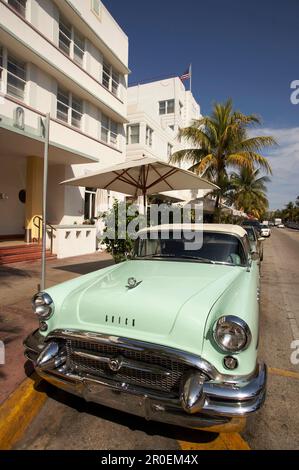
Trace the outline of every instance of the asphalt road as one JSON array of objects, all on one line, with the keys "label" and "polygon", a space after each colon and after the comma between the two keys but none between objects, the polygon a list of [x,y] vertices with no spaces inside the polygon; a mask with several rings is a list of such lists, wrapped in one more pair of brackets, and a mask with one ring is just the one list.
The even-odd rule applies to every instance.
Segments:
[{"label": "asphalt road", "polygon": [[[261,307],[261,331],[260,358],[266,362],[269,368],[268,395],[264,407],[255,415],[248,419],[242,437],[252,449],[299,449],[299,435],[298,431],[299,413],[299,365],[292,364],[290,358],[292,352],[291,343],[295,338],[299,339],[299,231],[295,232],[287,229],[273,229],[272,236],[264,242],[264,257],[261,274],[262,278]],[[88,404],[81,400],[51,387],[47,387],[48,399],[38,416],[34,420],[23,438],[14,448],[21,449],[153,449],[206,448],[226,448],[221,440],[221,436],[204,432],[195,432],[143,420],[138,418],[93,404]],[[235,441],[237,448],[239,441],[232,440],[231,449]]]}]

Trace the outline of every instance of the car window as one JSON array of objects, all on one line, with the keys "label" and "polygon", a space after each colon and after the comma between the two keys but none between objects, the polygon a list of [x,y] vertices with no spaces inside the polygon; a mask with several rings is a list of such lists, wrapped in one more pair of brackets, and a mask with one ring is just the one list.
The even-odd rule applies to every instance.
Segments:
[{"label": "car window", "polygon": [[149,231],[146,239],[137,239],[135,247],[134,257],[141,258],[182,259],[192,259],[204,262],[209,262],[222,263],[234,265],[246,265],[246,258],[242,244],[238,238],[234,235],[205,231],[203,234],[203,243],[201,248],[195,249],[190,249],[190,240],[184,238],[182,233],[182,238],[173,238],[173,234],[170,232],[170,237],[166,240],[161,238],[161,231],[154,235],[156,239],[149,238]]},{"label": "car window", "polygon": [[253,242],[256,241],[256,235],[254,229],[251,227],[245,227],[245,229],[247,233],[249,240]]}]

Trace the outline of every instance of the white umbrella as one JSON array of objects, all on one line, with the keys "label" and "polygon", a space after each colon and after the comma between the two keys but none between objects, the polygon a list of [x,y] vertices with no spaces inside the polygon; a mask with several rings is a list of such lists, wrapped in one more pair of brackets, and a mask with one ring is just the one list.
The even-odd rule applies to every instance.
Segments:
[{"label": "white umbrella", "polygon": [[146,196],[172,190],[184,190],[188,189],[192,190],[207,189],[213,190],[218,187],[210,182],[198,176],[194,173],[169,164],[161,160],[150,157],[143,157],[123,162],[87,175],[66,180],[61,183],[74,186],[91,187],[102,189],[111,190],[136,197],[142,195],[144,199],[144,207],[146,204]]}]

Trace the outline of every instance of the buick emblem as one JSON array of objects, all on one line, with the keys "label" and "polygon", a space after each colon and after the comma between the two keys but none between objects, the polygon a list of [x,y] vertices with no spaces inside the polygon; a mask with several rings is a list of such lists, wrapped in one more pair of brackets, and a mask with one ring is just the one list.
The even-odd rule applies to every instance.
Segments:
[{"label": "buick emblem", "polygon": [[119,371],[122,366],[122,359],[120,358],[110,358],[108,364],[109,367],[111,371],[115,372]]},{"label": "buick emblem", "polygon": [[130,289],[132,289],[138,286],[142,281],[137,281],[134,277],[130,277],[129,279],[128,277],[127,285],[126,287]]}]

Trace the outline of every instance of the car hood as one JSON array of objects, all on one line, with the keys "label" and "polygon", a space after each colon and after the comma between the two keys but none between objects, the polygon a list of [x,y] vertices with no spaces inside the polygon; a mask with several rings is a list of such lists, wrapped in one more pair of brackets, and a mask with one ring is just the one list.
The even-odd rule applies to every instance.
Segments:
[{"label": "car hood", "polygon": [[[186,262],[147,260],[131,260],[98,272],[97,276],[78,286],[66,296],[61,306],[60,314],[54,315],[55,323],[54,328],[72,328],[105,333],[156,342],[165,337],[177,344],[175,336],[184,337],[184,343],[188,342],[186,335],[194,334],[194,327],[196,331],[197,351],[202,341],[205,327],[209,313],[216,300],[238,277],[245,270],[239,267],[207,264],[194,262]],[[130,277],[135,277],[138,286],[130,289],[127,282]]]}]

